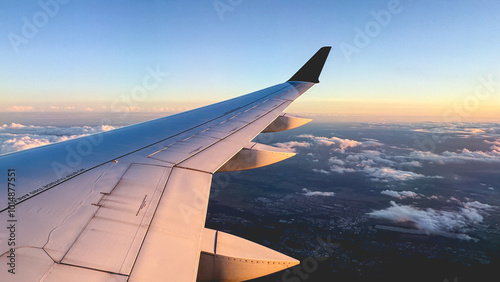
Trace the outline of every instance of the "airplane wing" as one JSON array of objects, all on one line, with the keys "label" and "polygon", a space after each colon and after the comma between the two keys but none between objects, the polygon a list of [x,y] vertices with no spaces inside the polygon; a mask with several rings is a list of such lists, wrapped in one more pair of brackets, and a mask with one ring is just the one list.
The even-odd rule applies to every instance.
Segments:
[{"label": "airplane wing", "polygon": [[311,121],[284,113],[285,109],[297,98],[316,83],[331,48],[323,47],[287,82],[232,99],[189,111],[109,131],[0,156],[0,172],[2,176],[0,203],[0,281],[240,281],[258,277],[296,265],[298,260],[238,237],[204,227],[212,176],[215,172],[241,170],[264,166],[290,157],[294,154],[271,146],[251,142],[260,132],[274,132],[294,128]]}]

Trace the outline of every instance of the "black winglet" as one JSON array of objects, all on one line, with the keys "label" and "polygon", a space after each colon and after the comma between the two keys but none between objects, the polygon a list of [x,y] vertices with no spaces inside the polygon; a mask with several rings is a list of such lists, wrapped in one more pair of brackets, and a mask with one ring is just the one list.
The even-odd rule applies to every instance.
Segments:
[{"label": "black winglet", "polygon": [[331,47],[323,47],[317,51],[315,55],[310,58],[302,67],[287,81],[301,81],[306,82],[319,83],[319,76],[321,72],[331,49]]}]

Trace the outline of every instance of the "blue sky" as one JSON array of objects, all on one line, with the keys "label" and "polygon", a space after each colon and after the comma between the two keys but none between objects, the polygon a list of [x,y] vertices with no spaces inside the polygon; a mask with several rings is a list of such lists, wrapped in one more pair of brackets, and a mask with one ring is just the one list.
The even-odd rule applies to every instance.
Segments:
[{"label": "blue sky", "polygon": [[[285,81],[321,46],[330,45],[334,48],[321,78],[322,83],[290,109],[299,112],[316,112],[346,115],[441,115],[448,110],[463,117],[477,116],[500,117],[500,88],[496,82],[500,80],[500,18],[500,1],[412,1],[408,0],[358,1],[283,0],[271,1],[242,0],[164,1],[95,1],[62,0],[20,1],[10,0],[0,3],[1,27],[0,54],[2,59],[0,93],[0,111],[19,110],[39,111],[76,110],[109,110],[114,101],[121,100],[132,92],[154,68],[165,74],[134,107],[139,111],[172,110],[184,105],[190,107],[233,97]],[[495,86],[478,97],[474,91],[483,84],[481,76]]]}]

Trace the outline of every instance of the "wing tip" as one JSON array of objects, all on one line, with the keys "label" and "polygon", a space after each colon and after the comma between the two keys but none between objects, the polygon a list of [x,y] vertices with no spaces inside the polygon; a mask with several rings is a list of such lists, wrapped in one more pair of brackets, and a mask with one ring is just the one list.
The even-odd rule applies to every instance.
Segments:
[{"label": "wing tip", "polygon": [[332,47],[330,46],[324,46],[317,51],[289,80],[287,81],[299,81],[306,82],[319,83],[319,77]]}]

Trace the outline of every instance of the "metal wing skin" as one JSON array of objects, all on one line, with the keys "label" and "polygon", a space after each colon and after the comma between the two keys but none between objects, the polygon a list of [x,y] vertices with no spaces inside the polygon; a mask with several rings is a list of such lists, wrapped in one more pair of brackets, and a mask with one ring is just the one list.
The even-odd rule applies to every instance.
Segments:
[{"label": "metal wing skin", "polygon": [[0,156],[0,171],[4,176],[0,191],[0,221],[4,226],[0,231],[0,281],[242,281],[262,276],[298,264],[297,260],[241,238],[222,232],[204,228],[212,175],[218,171],[244,170],[267,165],[291,157],[293,153],[269,146],[251,142],[260,132],[276,132],[299,126],[311,120],[285,114],[285,110],[292,102],[316,83],[331,47],[323,47],[287,82],[232,99],[189,111],[97,134]]}]

